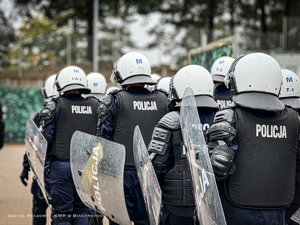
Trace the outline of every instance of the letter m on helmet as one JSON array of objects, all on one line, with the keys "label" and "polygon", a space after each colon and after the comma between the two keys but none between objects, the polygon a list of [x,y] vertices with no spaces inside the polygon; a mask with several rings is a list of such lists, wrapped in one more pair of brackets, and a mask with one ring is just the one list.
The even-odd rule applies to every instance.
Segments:
[{"label": "letter m on helmet", "polygon": [[138,64],[142,64],[142,62],[143,64],[142,59],[136,59],[136,63]]},{"label": "letter m on helmet", "polygon": [[79,70],[78,69],[74,69],[73,72],[75,73],[79,73]]},{"label": "letter m on helmet", "polygon": [[286,77],[286,81],[289,82],[293,82],[293,81],[292,77]]}]

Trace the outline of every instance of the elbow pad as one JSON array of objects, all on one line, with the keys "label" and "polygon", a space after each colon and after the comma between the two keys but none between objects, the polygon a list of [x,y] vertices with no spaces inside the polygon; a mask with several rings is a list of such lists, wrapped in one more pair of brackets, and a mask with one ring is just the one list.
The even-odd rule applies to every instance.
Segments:
[{"label": "elbow pad", "polygon": [[110,111],[112,108],[114,104],[114,97],[110,94],[109,94],[105,96],[101,102],[100,106],[97,109],[98,120],[97,125],[98,130],[100,129],[100,125],[106,120],[109,115]]},{"label": "elbow pad", "polygon": [[237,132],[235,128],[231,125],[235,122],[234,117],[234,111],[231,109],[226,109],[218,112],[217,112],[215,116],[213,125],[208,129],[206,134],[208,139],[208,144],[209,146],[214,145],[213,143],[219,140],[223,140],[228,145],[230,144],[235,137]]},{"label": "elbow pad", "polygon": [[218,145],[213,149],[212,154],[210,158],[213,170],[217,181],[221,181],[226,179],[227,178],[229,174],[233,174],[235,170],[235,166],[233,163],[234,156],[234,152],[231,148],[226,145]]},{"label": "elbow pad", "polygon": [[148,147],[148,151],[152,153],[155,153],[161,155],[165,155],[170,141],[171,136],[171,132],[172,130],[176,130],[180,128],[180,124],[179,115],[177,112],[171,112],[167,114],[158,122],[158,125],[154,128],[151,141]]},{"label": "elbow pad", "polygon": [[47,103],[42,111],[41,110],[40,117],[40,125],[44,128],[54,120],[56,112],[56,102],[52,101],[51,101]]}]

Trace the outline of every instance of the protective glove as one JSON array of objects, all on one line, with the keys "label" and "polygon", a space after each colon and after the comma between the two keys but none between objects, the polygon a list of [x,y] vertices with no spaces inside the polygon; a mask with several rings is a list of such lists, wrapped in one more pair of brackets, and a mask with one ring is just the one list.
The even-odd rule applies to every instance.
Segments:
[{"label": "protective glove", "polygon": [[25,187],[26,185],[27,187],[27,182],[25,180],[29,181],[28,180],[28,170],[24,169],[23,170],[20,176],[21,181]]}]

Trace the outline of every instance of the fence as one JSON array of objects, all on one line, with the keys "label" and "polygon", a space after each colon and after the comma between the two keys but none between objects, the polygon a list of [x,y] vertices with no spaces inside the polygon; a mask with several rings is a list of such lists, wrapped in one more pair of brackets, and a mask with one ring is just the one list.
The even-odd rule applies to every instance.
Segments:
[{"label": "fence", "polygon": [[39,111],[43,108],[44,103],[44,99],[39,89],[26,89],[22,88],[16,89],[14,88],[0,87],[0,91],[1,101],[3,104],[3,116],[5,120],[5,142],[24,142],[26,124],[29,116],[31,113],[35,113]]}]

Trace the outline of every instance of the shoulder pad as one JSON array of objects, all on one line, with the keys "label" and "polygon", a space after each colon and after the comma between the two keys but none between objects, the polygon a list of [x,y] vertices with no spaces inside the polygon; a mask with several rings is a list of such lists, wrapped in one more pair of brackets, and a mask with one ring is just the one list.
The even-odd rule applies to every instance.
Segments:
[{"label": "shoulder pad", "polygon": [[104,122],[108,116],[110,111],[114,104],[114,97],[110,94],[108,94],[101,100],[100,105],[97,110],[98,118],[98,124],[100,127],[100,123]]},{"label": "shoulder pad", "polygon": [[158,123],[158,125],[171,130],[176,130],[180,128],[180,117],[178,112],[175,111],[167,113]]},{"label": "shoulder pad", "polygon": [[234,110],[229,108],[228,109],[224,109],[216,113],[213,125],[207,130],[207,137],[209,142],[220,140],[221,140],[225,141],[228,146],[235,137],[237,132],[235,128],[232,126],[235,121],[234,114]]},{"label": "shoulder pad", "polygon": [[221,110],[217,112],[216,112],[214,120],[214,123],[217,123],[225,121],[230,123],[231,125],[234,121],[234,110],[231,108],[227,108],[222,110]]},{"label": "shoulder pad", "polygon": [[54,120],[56,112],[56,104],[58,104],[54,101],[51,101],[47,103],[42,111],[41,110],[40,117],[40,126],[41,124],[43,128],[49,124]]},{"label": "shoulder pad", "polygon": [[113,96],[110,94],[106,94],[108,95],[105,95],[101,101],[100,100],[101,104],[103,104],[107,106],[110,106],[108,105],[112,104],[113,100]]},{"label": "shoulder pad", "polygon": [[112,95],[113,95],[123,90],[121,89],[122,90],[118,89],[114,89],[116,90],[112,90],[112,91],[108,93]]},{"label": "shoulder pad", "polygon": [[55,101],[52,101],[48,102],[45,106],[45,108],[49,109],[50,111],[55,112],[56,108],[56,102]]}]

